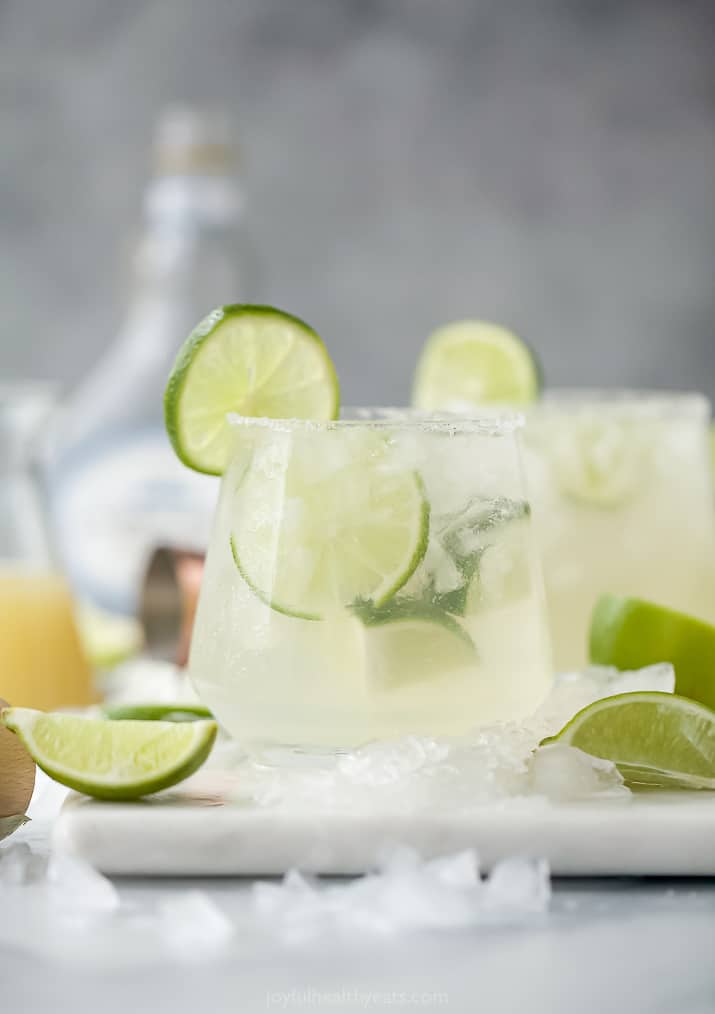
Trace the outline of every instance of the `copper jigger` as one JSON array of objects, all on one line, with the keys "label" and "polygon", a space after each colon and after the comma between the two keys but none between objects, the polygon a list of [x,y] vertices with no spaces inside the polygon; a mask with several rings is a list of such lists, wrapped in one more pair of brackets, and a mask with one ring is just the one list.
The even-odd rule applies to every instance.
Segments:
[{"label": "copper jigger", "polygon": [[143,628],[147,653],[152,657],[173,662],[182,667],[187,664],[195,614],[204,566],[204,554],[166,546],[158,548],[152,553],[145,572],[140,595],[139,618]]}]

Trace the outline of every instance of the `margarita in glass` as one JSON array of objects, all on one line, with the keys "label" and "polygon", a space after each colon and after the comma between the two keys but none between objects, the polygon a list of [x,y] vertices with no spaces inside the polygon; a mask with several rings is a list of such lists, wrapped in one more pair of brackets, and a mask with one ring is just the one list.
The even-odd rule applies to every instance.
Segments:
[{"label": "margarita in glass", "polygon": [[224,475],[194,631],[189,671],[198,691],[225,727],[243,743],[317,748],[352,747],[369,740],[410,734],[459,735],[478,725],[530,715],[549,690],[552,672],[539,568],[534,549],[530,507],[525,498],[517,433],[520,417],[439,420],[399,411],[357,412],[354,418],[323,422],[233,417],[234,452]]}]

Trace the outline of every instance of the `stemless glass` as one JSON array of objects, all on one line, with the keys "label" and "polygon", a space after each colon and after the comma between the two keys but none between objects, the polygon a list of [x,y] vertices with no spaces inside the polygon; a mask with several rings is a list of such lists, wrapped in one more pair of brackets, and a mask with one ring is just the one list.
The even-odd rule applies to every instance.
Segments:
[{"label": "stemless glass", "polygon": [[578,669],[587,662],[589,621],[594,602],[605,592],[641,597],[715,621],[715,531],[709,435],[710,405],[701,395],[658,392],[565,390],[546,392],[543,401],[529,410],[524,435],[525,461],[544,573],[556,670]]},{"label": "stemless glass", "polygon": [[552,671],[539,564],[533,544],[530,509],[525,497],[518,436],[520,416],[434,419],[396,410],[358,410],[353,417],[333,422],[233,418],[236,438],[234,458],[223,479],[197,614],[189,669],[198,693],[232,735],[249,747],[350,748],[370,740],[405,735],[459,735],[480,724],[525,717],[540,703],[551,685]]},{"label": "stemless glass", "polygon": [[0,697],[14,705],[49,709],[90,704],[93,699],[90,670],[82,651],[74,619],[71,597],[67,583],[54,566],[50,549],[45,506],[33,451],[39,431],[44,428],[54,403],[53,390],[44,384],[24,383],[0,388]]}]

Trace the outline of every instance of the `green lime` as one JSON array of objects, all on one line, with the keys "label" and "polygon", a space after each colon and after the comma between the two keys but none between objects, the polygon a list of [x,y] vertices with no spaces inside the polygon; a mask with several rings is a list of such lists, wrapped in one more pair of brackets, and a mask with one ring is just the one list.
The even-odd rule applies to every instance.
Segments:
[{"label": "green lime", "polygon": [[583,709],[552,739],[574,746],[591,755],[609,760],[616,764],[627,782],[637,785],[699,789],[715,789],[715,712],[691,700],[663,692],[633,692],[601,699]]},{"label": "green lime", "polygon": [[217,733],[217,724],[212,721],[198,721],[189,723],[99,720],[58,713],[47,713],[25,708],[6,708],[0,714],[5,726],[17,734],[38,766],[55,780],[79,792],[99,798],[114,800],[133,799],[165,789],[185,779],[200,767],[209,755]]},{"label": "green lime", "polygon": [[369,599],[379,606],[404,585],[423,558],[428,541],[429,509],[418,474],[408,469],[391,467],[383,438],[349,427],[320,434],[294,435],[288,455],[278,455],[270,444],[258,447],[240,481],[232,507],[235,519],[230,547],[238,570],[256,595],[280,613],[315,621],[359,599]]},{"label": "green lime", "polygon": [[352,608],[362,631],[365,656],[365,669],[373,686],[387,690],[438,678],[443,673],[474,668],[478,657],[474,643],[467,632],[454,617],[436,606],[417,600],[396,598],[379,608],[368,602],[356,602]]},{"label": "green lime", "polygon": [[92,665],[101,669],[110,669],[140,652],[143,638],[141,626],[135,618],[109,612],[92,605],[84,604],[78,609],[77,620],[81,640],[86,656]]},{"label": "green lime", "polygon": [[203,705],[199,704],[175,702],[177,703],[151,703],[119,704],[103,708],[104,716],[111,720],[166,721],[176,722],[187,721],[194,721],[198,719],[212,719],[213,715],[209,709]]},{"label": "green lime", "polygon": [[164,401],[167,432],[176,453],[182,462],[192,469],[211,474],[222,474],[230,456],[233,438],[227,415],[232,412],[247,417],[335,419],[339,406],[339,386],[332,362],[319,336],[301,320],[274,308],[254,305],[229,305],[214,310],[194,330],[180,350],[167,384]]},{"label": "green lime", "polygon": [[675,670],[675,693],[715,708],[715,627],[693,617],[643,600],[606,594],[599,599],[594,608],[591,619],[589,652],[591,661],[597,664],[610,665],[622,670],[635,670],[659,662],[670,662]]},{"label": "green lime", "polygon": [[416,370],[413,393],[413,405],[422,410],[456,409],[497,402],[515,405],[529,404],[538,396],[541,385],[539,368],[532,352],[524,342],[506,329],[497,325],[475,320],[463,320],[446,325],[433,332],[422,351]]}]

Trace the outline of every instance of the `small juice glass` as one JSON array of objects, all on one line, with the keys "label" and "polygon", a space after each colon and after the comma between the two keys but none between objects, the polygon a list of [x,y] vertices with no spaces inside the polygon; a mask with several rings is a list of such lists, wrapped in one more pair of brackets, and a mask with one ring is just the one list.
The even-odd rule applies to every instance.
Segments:
[{"label": "small juice glass", "polygon": [[46,512],[32,450],[39,430],[45,423],[53,403],[53,393],[46,385],[26,383],[0,388],[0,697],[13,705],[45,709],[87,705],[94,700],[90,668],[82,650],[75,622],[70,591],[64,578],[53,565],[46,522]]},{"label": "small juice glass", "polygon": [[223,478],[196,619],[189,669],[199,694],[233,736],[250,748],[278,746],[311,750],[351,748],[370,740],[409,735],[461,735],[477,725],[527,717],[547,694],[553,678],[540,570],[532,535],[531,511],[525,496],[518,435],[521,417],[431,418],[397,410],[357,410],[352,417],[333,422],[235,418],[235,455]]}]

